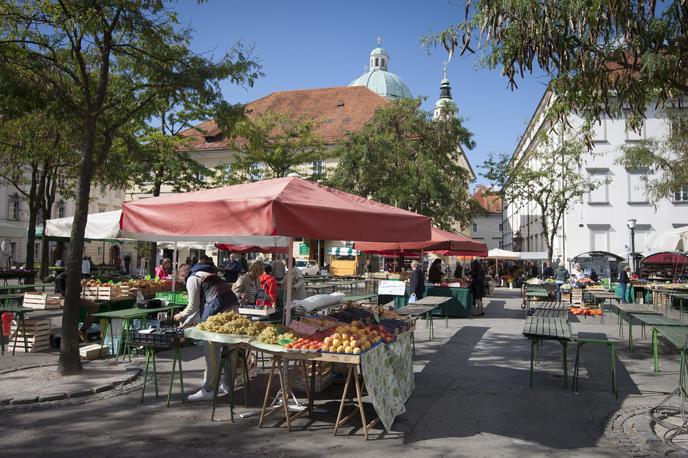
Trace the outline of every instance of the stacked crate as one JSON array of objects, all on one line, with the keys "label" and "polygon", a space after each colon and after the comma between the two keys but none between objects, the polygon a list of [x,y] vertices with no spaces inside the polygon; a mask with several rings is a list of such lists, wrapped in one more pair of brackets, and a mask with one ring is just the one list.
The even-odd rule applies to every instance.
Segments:
[{"label": "stacked crate", "polygon": [[577,288],[572,288],[571,293],[571,300],[572,304],[577,305],[582,305],[583,303],[582,297],[583,295],[583,289]]},{"label": "stacked crate", "polygon": [[62,297],[58,294],[54,294],[43,292],[26,292],[24,295],[23,306],[27,308],[40,310],[53,309],[59,309],[62,305]]},{"label": "stacked crate", "polygon": [[48,350],[50,347],[50,343],[51,319],[43,319],[33,318],[25,320],[26,344],[28,348],[25,348],[24,330],[20,325],[18,328],[16,320],[12,322],[11,337],[9,348],[15,348],[16,341],[16,351],[34,353]]}]

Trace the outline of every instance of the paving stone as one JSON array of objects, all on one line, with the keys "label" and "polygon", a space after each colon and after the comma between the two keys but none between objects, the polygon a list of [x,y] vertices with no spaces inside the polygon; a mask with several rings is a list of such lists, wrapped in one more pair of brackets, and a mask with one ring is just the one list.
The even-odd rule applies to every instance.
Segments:
[{"label": "paving stone", "polygon": [[85,389],[83,390],[70,393],[69,394],[69,398],[77,398],[92,395],[93,393],[94,392],[90,389]]},{"label": "paving stone", "polygon": [[92,390],[93,393],[100,393],[106,391],[111,390],[114,388],[114,384],[112,383],[108,384],[95,387]]},{"label": "paving stone", "polygon": [[14,398],[10,401],[10,405],[17,405],[34,403],[38,401],[38,397],[37,396],[35,397],[22,397]]},{"label": "paving stone", "polygon": [[68,398],[66,393],[54,393],[56,394],[51,394],[39,397],[38,400],[39,402],[43,402],[60,400]]}]

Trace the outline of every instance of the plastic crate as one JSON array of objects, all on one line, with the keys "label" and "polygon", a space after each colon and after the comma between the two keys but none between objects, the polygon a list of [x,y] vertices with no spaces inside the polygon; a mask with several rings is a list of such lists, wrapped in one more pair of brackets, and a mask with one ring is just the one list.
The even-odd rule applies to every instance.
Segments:
[{"label": "plastic crate", "polygon": [[152,346],[160,348],[168,348],[177,343],[183,340],[183,330],[177,329],[159,329],[150,333],[144,333],[134,330],[129,331],[128,336],[128,341],[129,345],[140,346]]},{"label": "plastic crate", "polygon": [[176,292],[162,291],[164,292],[159,292],[155,293],[155,298],[159,299],[163,299],[168,301],[168,303],[174,303],[175,298],[177,293]]},{"label": "plastic crate", "polygon": [[188,303],[188,293],[186,292],[176,292],[175,295],[174,304],[177,305],[187,305]]}]

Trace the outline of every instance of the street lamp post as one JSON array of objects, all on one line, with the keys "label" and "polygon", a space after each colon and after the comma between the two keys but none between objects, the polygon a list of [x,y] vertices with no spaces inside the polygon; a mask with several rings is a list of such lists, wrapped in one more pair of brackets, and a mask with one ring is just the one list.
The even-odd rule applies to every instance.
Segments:
[{"label": "street lamp post", "polygon": [[636,267],[635,246],[635,237],[636,219],[629,219],[627,225],[630,230],[631,236],[631,250],[632,264],[633,272],[636,273],[637,271]]}]

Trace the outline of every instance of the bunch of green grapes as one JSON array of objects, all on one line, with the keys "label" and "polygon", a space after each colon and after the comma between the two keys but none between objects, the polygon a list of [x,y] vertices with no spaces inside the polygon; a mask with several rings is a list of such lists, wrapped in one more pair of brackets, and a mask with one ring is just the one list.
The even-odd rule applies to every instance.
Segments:
[{"label": "bunch of green grapes", "polygon": [[268,326],[258,335],[258,339],[262,342],[270,344],[277,344],[280,338],[277,334],[275,326]]},{"label": "bunch of green grapes", "polygon": [[228,334],[234,334],[255,336],[259,334],[262,328],[262,325],[232,311],[230,312],[224,312],[210,317],[204,322],[198,325],[198,329],[213,332]]}]

